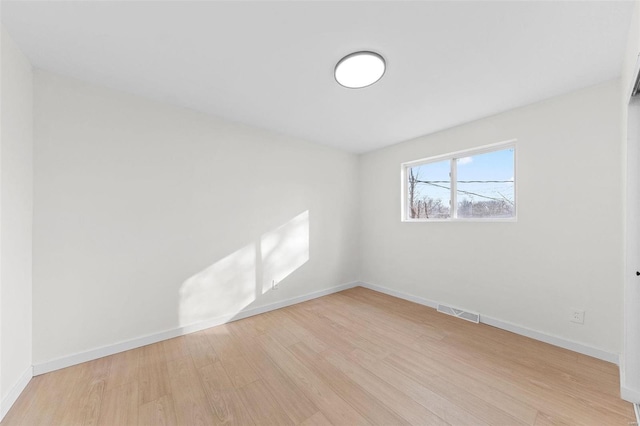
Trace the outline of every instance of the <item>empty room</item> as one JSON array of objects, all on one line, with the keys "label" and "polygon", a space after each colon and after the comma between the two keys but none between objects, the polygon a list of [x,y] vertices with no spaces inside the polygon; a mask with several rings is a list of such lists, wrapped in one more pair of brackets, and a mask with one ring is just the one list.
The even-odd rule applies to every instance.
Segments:
[{"label": "empty room", "polygon": [[0,1],[0,425],[453,425],[638,425],[640,419],[640,1],[154,1]]}]

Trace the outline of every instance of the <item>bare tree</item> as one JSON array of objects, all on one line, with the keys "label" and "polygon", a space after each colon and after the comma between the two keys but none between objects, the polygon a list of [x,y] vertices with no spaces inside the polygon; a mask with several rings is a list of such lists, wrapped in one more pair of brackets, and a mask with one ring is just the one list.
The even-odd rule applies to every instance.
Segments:
[{"label": "bare tree", "polygon": [[431,218],[444,218],[449,217],[450,211],[448,207],[443,204],[441,199],[435,199],[425,196],[421,202],[419,202],[424,210],[424,217],[428,219]]},{"label": "bare tree", "polygon": [[415,197],[416,197],[416,186],[418,182],[419,176],[417,172],[414,175],[414,171],[411,167],[409,170],[408,184],[409,184],[408,192],[409,198],[410,218],[419,218],[419,208],[417,205]]},{"label": "bare tree", "polygon": [[458,213],[459,217],[508,217],[513,215],[514,210],[513,202],[505,198],[505,200],[490,199],[490,200],[475,201],[472,199],[464,199],[458,203]]}]

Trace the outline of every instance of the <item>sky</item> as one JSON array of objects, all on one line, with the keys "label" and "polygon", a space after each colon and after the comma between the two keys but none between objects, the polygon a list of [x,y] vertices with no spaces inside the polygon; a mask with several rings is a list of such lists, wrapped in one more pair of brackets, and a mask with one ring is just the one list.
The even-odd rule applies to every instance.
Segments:
[{"label": "sky", "polygon": [[[458,202],[466,198],[475,202],[489,199],[482,196],[498,199],[506,198],[513,201],[514,197],[514,186],[513,181],[515,176],[514,163],[514,148],[502,150],[457,159],[458,189]],[[450,169],[450,160],[445,160],[413,167],[413,171],[419,173],[419,180],[433,182],[433,184],[418,184],[418,200],[426,195],[432,198],[439,198],[445,206],[449,205],[450,193],[449,173]],[[464,183],[460,181],[510,181],[498,183],[494,182],[470,183]],[[479,195],[467,194],[461,191],[471,192]]]}]

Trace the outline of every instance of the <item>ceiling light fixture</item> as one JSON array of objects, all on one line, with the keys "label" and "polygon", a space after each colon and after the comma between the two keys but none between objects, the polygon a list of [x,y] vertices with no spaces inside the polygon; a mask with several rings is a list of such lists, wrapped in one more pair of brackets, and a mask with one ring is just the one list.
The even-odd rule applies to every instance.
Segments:
[{"label": "ceiling light fixture", "polygon": [[384,75],[386,68],[386,64],[384,59],[380,54],[369,51],[360,51],[348,55],[341,59],[337,64],[334,71],[336,81],[341,85],[347,88],[363,88],[371,85],[377,82]]}]

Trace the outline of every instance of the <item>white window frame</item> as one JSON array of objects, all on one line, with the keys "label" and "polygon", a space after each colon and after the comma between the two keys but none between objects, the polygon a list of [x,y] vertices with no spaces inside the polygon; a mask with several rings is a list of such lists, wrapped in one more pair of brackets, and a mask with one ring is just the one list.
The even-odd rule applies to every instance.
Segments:
[{"label": "white window frame", "polygon": [[[518,192],[517,165],[517,147],[516,145],[517,139],[486,145],[479,147],[411,161],[407,162],[401,164],[401,221],[412,223],[439,222],[517,222],[518,205],[517,196]],[[457,175],[457,164],[456,159],[508,149],[513,147],[514,153],[514,199],[515,209],[513,217],[505,218],[457,218],[457,193],[456,189]],[[407,218],[408,206],[407,172],[410,168],[426,164],[450,160],[451,200],[451,216],[448,218],[438,218],[434,219],[420,218]]]}]

